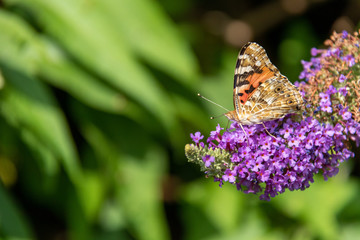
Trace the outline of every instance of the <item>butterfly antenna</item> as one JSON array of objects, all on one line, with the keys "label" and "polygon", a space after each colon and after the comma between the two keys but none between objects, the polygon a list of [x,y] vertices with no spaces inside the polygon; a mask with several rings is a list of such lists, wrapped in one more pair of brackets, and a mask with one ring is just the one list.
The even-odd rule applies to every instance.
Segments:
[{"label": "butterfly antenna", "polygon": [[219,117],[223,117],[224,115],[225,114],[221,114],[216,116],[211,116],[210,119],[212,120]]},{"label": "butterfly antenna", "polygon": [[211,100],[210,100],[207,98],[203,96],[199,93],[197,95],[207,101],[215,105],[216,105],[221,108],[229,112],[230,110],[227,109],[219,104],[216,103]]},{"label": "butterfly antenna", "polygon": [[[231,110],[229,110],[222,106],[218,104],[203,96],[199,93],[198,92],[198,96],[209,102],[214,104],[215,105],[216,105],[221,108],[229,112]],[[245,135],[246,136],[248,145],[251,145],[249,144],[249,140],[248,136],[243,127],[242,124],[239,124]],[[223,116],[223,114],[215,117],[210,117],[210,119],[213,119],[217,117]]]}]

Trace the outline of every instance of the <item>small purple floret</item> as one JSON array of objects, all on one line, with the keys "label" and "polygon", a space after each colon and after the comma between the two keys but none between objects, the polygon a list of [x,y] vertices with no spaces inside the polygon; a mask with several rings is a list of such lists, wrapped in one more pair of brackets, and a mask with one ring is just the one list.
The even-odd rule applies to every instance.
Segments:
[{"label": "small purple floret", "polygon": [[[341,83],[345,81],[347,79],[345,75],[341,74],[339,78],[339,82]],[[331,84],[331,86],[332,86],[332,85]]]},{"label": "small purple floret", "polygon": [[196,134],[192,134],[191,132],[190,136],[195,143],[198,144],[201,139],[203,139],[204,136],[200,134],[202,133],[199,132],[194,133]]},{"label": "small purple floret", "polygon": [[211,163],[214,162],[215,158],[214,156],[207,155],[203,157],[202,157],[204,164],[205,162],[205,167],[210,167]]}]

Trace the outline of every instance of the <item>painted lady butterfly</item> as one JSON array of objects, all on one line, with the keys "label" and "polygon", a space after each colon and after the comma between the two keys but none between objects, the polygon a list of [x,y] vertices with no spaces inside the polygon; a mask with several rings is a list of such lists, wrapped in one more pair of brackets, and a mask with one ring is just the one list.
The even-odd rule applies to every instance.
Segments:
[{"label": "painted lady butterfly", "polygon": [[270,61],[263,47],[253,42],[249,42],[240,50],[236,64],[234,79],[233,100],[235,109],[224,114],[230,120],[234,120],[240,124],[245,125],[262,124],[267,121],[283,118],[289,113],[293,113],[299,111],[305,103],[298,89],[283,75],[279,71]]}]

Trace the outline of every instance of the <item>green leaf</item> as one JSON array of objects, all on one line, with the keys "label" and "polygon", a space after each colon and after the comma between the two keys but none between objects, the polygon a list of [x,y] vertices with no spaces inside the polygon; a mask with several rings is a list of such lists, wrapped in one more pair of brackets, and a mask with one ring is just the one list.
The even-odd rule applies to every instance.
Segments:
[{"label": "green leaf", "polygon": [[161,203],[161,184],[164,168],[164,153],[158,147],[149,145],[146,154],[143,159],[137,159],[132,156],[124,156],[122,167],[120,174],[122,177],[125,184],[120,184],[117,190],[117,195],[119,202],[123,205],[125,213],[130,222],[132,228],[136,230],[137,239],[152,240],[158,240],[169,239],[169,233],[167,229],[163,207]]},{"label": "green leaf", "polygon": [[263,240],[264,239],[284,239],[282,233],[273,229],[270,232],[270,227],[263,212],[259,211],[258,204],[258,196],[254,195],[246,194],[236,190],[236,186],[225,184],[221,188],[215,183],[209,179],[200,179],[202,180],[192,182],[184,187],[182,194],[185,203],[182,210],[185,227],[185,231],[187,234],[186,239],[207,239],[211,240],[224,239],[228,240],[245,239]]},{"label": "green leaf", "polygon": [[83,181],[77,185],[79,195],[85,215],[89,222],[93,222],[97,215],[102,204],[104,200],[106,188],[104,186],[104,180],[101,175],[100,175],[94,171],[85,171]]},{"label": "green leaf", "polygon": [[[169,233],[165,221],[165,217],[161,202],[161,181],[166,167],[164,151],[154,144],[140,144],[139,156],[126,154],[126,147],[114,147],[114,141],[111,141],[100,131],[95,126],[87,124],[82,124],[84,135],[92,145],[98,156],[105,164],[103,169],[105,182],[111,180],[114,182],[115,196],[117,203],[117,215],[120,219],[117,227],[121,229],[122,223],[121,218],[127,219],[128,223],[134,231],[134,235],[136,235],[136,239],[152,239],[156,240],[169,239]],[[106,222],[102,222],[102,225],[110,226]]]},{"label": "green leaf", "polygon": [[353,222],[350,223],[344,226],[341,232],[341,239],[346,240],[350,240],[357,239],[360,234],[360,223],[358,219],[357,221]]},{"label": "green leaf", "polygon": [[[72,181],[77,182],[81,172],[79,168],[78,158],[75,149],[66,121],[62,113],[56,104],[49,91],[42,83],[30,77],[5,66],[4,64],[1,64],[5,80],[6,80],[6,85],[2,93],[3,97],[1,104],[2,115],[15,127],[18,129],[29,146],[34,148],[35,152],[42,152],[43,162],[45,166],[55,166],[55,161],[60,160]],[[54,167],[48,173],[49,174],[54,174]]]},{"label": "green leaf", "polygon": [[100,110],[116,113],[126,113],[126,108],[129,107],[129,101],[120,93],[114,89],[103,84],[100,80],[84,71],[78,66],[67,58],[59,47],[54,42],[49,39],[41,39],[43,43],[44,57],[42,66],[39,70],[39,74],[49,83],[59,88],[64,90],[81,101],[90,106]]},{"label": "green leaf", "polygon": [[5,239],[10,240],[29,240],[34,239],[33,234],[30,229],[26,220],[16,205],[8,195],[6,191],[0,182],[0,235],[5,237]]},{"label": "green leaf", "polygon": [[42,57],[41,55],[42,51],[41,47],[36,38],[33,32],[27,24],[15,15],[10,14],[4,10],[0,9],[0,28],[2,33],[0,36],[0,44],[7,47],[0,48],[0,57],[2,61],[7,63],[10,66],[17,67],[21,69],[29,74],[34,74],[39,67],[42,61]]},{"label": "green leaf", "polygon": [[[172,137],[171,140],[176,141],[175,135],[180,130],[171,101],[165,91],[153,76],[138,61],[119,34],[113,32],[117,30],[113,26],[108,24],[107,14],[94,7],[91,3],[77,0],[51,1],[44,0],[20,1],[12,0],[8,3],[16,3],[31,10],[34,16],[38,17],[44,25],[44,30],[56,38],[60,43],[64,45],[69,52],[90,69],[99,74],[112,86],[123,92],[131,98],[138,102],[160,120]],[[66,28],[66,34],[63,33]]]},{"label": "green leaf", "polygon": [[322,239],[339,239],[339,227],[337,221],[337,215],[356,193],[356,185],[346,178],[342,178],[340,173],[338,176],[332,178],[325,182],[322,177],[316,177],[314,182],[309,189],[303,191],[289,192],[277,197],[271,201],[287,216],[301,220],[312,234],[319,237]]},{"label": "green leaf", "polygon": [[220,187],[210,179],[204,179],[188,185],[184,190],[184,197],[187,202],[195,205],[201,208],[204,213],[215,228],[222,234],[227,234],[235,230],[240,219],[241,219],[244,209],[244,197],[242,193],[236,190],[236,187],[231,185]]},{"label": "green leaf", "polygon": [[0,49],[0,59],[13,67],[32,75],[36,74],[42,76],[44,80],[57,87],[62,89],[87,104],[104,111],[117,112],[124,112],[124,108],[127,106],[127,102],[119,92],[105,85],[98,79],[84,71],[67,57],[63,50],[50,39],[42,36],[36,33],[31,26],[20,18],[0,9],[0,28],[2,33],[0,36],[0,45],[5,47]]},{"label": "green leaf", "polygon": [[100,0],[94,0],[92,8],[98,8],[104,12],[109,20],[108,24],[111,24],[116,29],[115,33],[121,34],[121,36],[134,52],[139,55],[147,61],[147,63],[164,71],[175,79],[185,84],[194,86],[198,78],[197,75],[198,70],[195,58],[189,46],[184,40],[177,30],[175,24],[166,16],[158,3],[154,1],[146,0],[110,0],[106,1]]}]

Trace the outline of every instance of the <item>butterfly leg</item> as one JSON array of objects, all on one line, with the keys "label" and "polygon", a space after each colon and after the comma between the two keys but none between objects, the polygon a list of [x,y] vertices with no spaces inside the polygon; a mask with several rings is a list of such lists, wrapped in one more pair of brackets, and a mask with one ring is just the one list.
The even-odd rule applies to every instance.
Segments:
[{"label": "butterfly leg", "polygon": [[[241,123],[238,123],[243,131],[246,137],[248,145],[251,145],[249,144],[249,140],[248,136],[245,131]],[[226,128],[227,129],[228,129],[230,121],[229,119],[228,124]]]},{"label": "butterfly leg", "polygon": [[239,124],[243,131],[246,137],[248,145],[251,145],[249,143],[249,139],[247,134],[244,129],[241,123],[239,123]]},{"label": "butterfly leg", "polygon": [[228,120],[226,128],[228,131],[229,128],[230,120]]},{"label": "butterfly leg", "polygon": [[265,130],[268,134],[269,135],[274,138],[276,139],[276,137],[269,133],[269,132],[266,127],[264,123],[261,124],[263,125]]}]

